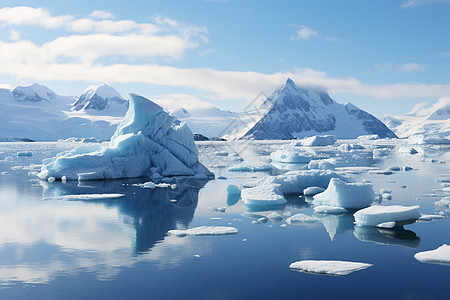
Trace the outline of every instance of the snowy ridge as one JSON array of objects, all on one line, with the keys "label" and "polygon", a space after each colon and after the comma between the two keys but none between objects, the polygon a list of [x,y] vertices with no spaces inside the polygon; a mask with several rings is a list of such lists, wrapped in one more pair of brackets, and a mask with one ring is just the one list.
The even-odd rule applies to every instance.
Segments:
[{"label": "snowy ridge", "polygon": [[429,108],[424,107],[424,103],[419,104],[408,114],[401,116],[382,115],[382,119],[388,127],[392,129],[399,137],[403,138],[422,135],[429,136],[434,135],[438,137],[450,139],[450,98],[441,98]]},{"label": "snowy ridge", "polygon": [[56,93],[51,90],[45,86],[34,83],[34,84],[26,86],[19,86],[15,88],[12,92],[12,94],[16,100],[21,101],[25,101],[38,102],[43,101],[52,102],[56,97]]},{"label": "snowy ridge", "polygon": [[261,106],[261,110],[265,111],[260,118],[250,129],[242,131],[238,137],[246,139],[285,139],[300,138],[320,134],[329,134],[334,135],[338,138],[355,138],[361,135],[373,134],[377,134],[382,138],[394,138],[397,136],[380,121],[372,115],[362,110],[350,103],[343,105],[336,102],[325,92],[314,90],[308,90],[297,87],[293,81],[288,78],[284,87],[279,88],[269,97],[265,100]]},{"label": "snowy ridge", "polygon": [[105,83],[104,83],[94,88],[90,88],[84,91],[84,92],[76,101],[73,105],[73,110],[79,111],[80,110],[86,110],[90,109],[99,111],[104,110],[110,108],[114,104],[123,106],[122,109],[125,112],[128,106],[128,101],[121,96],[113,87]]}]

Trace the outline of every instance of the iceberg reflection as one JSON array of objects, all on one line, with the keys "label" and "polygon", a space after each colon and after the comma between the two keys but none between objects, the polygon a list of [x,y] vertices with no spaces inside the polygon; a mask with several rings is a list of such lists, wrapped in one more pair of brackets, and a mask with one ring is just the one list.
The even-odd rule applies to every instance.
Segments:
[{"label": "iceberg reflection", "polygon": [[366,242],[372,242],[380,244],[389,245],[397,245],[412,248],[417,248],[420,243],[420,238],[414,232],[410,230],[406,230],[402,227],[397,227],[390,229],[384,229],[373,227],[366,227],[354,226],[354,235],[358,240]]},{"label": "iceberg reflection", "polygon": [[333,214],[322,214],[314,213],[314,216],[317,217],[324,226],[329,236],[331,241],[334,241],[337,235],[344,233],[344,232],[352,230],[354,226],[353,223],[354,219],[352,213],[343,214],[339,215]]}]

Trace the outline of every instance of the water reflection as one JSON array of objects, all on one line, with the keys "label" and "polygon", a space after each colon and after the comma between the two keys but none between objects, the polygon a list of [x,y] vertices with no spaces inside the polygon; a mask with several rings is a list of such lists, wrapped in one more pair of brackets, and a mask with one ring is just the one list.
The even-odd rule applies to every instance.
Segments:
[{"label": "water reflection", "polygon": [[176,180],[176,188],[172,189],[171,187],[150,189],[136,186],[136,180],[124,180],[95,181],[79,183],[73,182],[51,184],[47,186],[44,191],[45,199],[51,199],[62,195],[81,194],[89,193],[96,194],[120,193],[125,194],[125,198],[95,200],[90,202],[116,208],[121,223],[125,230],[131,235],[132,241],[132,248],[135,254],[143,253],[148,251],[159,241],[163,239],[168,231],[180,227],[187,228],[193,217],[198,202],[199,190],[205,185],[206,181],[202,180],[201,181],[190,178],[181,178]]},{"label": "water reflection", "polygon": [[344,232],[352,230],[354,226],[353,224],[354,220],[353,214],[351,213],[337,215],[335,214],[319,214],[315,213],[314,216],[317,217],[324,226],[329,236],[331,241],[334,241],[337,235],[343,234]]},{"label": "water reflection", "polygon": [[420,238],[413,231],[404,229],[402,226],[391,229],[384,229],[373,227],[364,227],[354,226],[354,235],[358,240],[366,242],[372,242],[380,244],[389,245],[398,245],[411,248],[417,248],[420,243]]}]

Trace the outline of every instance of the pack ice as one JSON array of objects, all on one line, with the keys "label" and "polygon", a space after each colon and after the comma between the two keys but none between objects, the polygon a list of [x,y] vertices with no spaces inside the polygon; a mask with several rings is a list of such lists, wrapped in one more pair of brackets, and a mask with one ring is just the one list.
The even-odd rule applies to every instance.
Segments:
[{"label": "pack ice", "polygon": [[43,166],[37,176],[42,179],[53,177],[59,179],[64,176],[69,180],[94,180],[151,176],[156,169],[162,176],[195,176],[203,178],[215,176],[198,161],[198,151],[194,142],[193,134],[187,126],[165,112],[162,107],[143,97],[135,94],[130,94],[130,103],[128,111],[107,146],[99,145],[85,145],[64,153],[58,154],[56,158],[43,159]]},{"label": "pack ice", "polygon": [[372,264],[356,262],[341,261],[323,260],[304,260],[291,263],[289,268],[294,270],[308,273],[329,275],[333,275],[338,276],[347,275],[353,272],[365,269],[372,266]]},{"label": "pack ice", "polygon": [[419,219],[421,215],[419,208],[419,206],[409,206],[393,205],[391,206],[372,206],[358,211],[354,214],[355,222],[356,226],[376,226],[384,223],[391,222],[407,222]]},{"label": "pack ice", "polygon": [[363,182],[355,183],[347,183],[338,178],[331,178],[327,189],[323,192],[314,196],[313,204],[318,206],[321,205],[336,207],[352,210],[364,208],[370,206],[375,198],[375,194],[372,187],[372,184]]}]

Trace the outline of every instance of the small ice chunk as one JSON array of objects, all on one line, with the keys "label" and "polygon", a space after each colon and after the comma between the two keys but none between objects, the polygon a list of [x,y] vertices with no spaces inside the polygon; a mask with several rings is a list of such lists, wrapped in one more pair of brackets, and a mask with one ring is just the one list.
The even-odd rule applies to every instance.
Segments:
[{"label": "small ice chunk", "polygon": [[8,156],[3,160],[6,162],[11,162],[15,159],[11,156]]},{"label": "small ice chunk", "polygon": [[388,189],[384,188],[381,188],[380,190],[380,194],[389,193],[389,194],[393,192],[392,191]]},{"label": "small ice chunk", "polygon": [[208,210],[218,212],[224,213],[226,210],[226,208],[224,207],[214,206],[216,207],[208,207]]},{"label": "small ice chunk", "polygon": [[327,206],[325,205],[319,205],[321,206],[316,206],[315,205],[314,210],[316,213],[327,214],[340,214],[349,212],[344,208],[342,207]]},{"label": "small ice chunk", "polygon": [[66,183],[67,181],[67,180],[66,176],[62,176],[61,179],[62,183]]},{"label": "small ice chunk", "polygon": [[308,273],[329,275],[333,275],[338,276],[347,275],[353,272],[365,269],[374,265],[371,264],[356,262],[341,261],[321,260],[304,260],[292,263],[289,268],[294,270]]},{"label": "small ice chunk", "polygon": [[380,196],[382,196],[382,199],[388,200],[392,200],[392,195],[389,193],[384,193]]},{"label": "small ice chunk", "polygon": [[299,214],[294,215],[286,219],[286,223],[291,224],[289,225],[296,224],[300,224],[304,223],[309,224],[318,222],[319,220],[318,218],[299,213]]},{"label": "small ice chunk", "polygon": [[333,145],[336,141],[336,137],[332,135],[325,135],[321,136],[317,135],[315,136],[307,137],[302,140],[301,143],[302,146],[324,146]]},{"label": "small ice chunk", "polygon": [[267,217],[268,219],[275,220],[282,220],[283,218],[284,217],[276,212],[271,212]]},{"label": "small ice chunk", "polygon": [[382,222],[384,223],[377,224],[376,227],[381,228],[390,229],[395,227],[396,226],[396,222]]},{"label": "small ice chunk", "polygon": [[201,226],[199,227],[192,228],[185,230],[169,230],[168,233],[169,235],[180,236],[178,237],[189,236],[210,235],[222,235],[237,234],[239,230],[233,227],[225,226]]},{"label": "small ice chunk", "polygon": [[156,185],[154,182],[150,181],[146,182],[145,182],[142,187],[144,188],[148,188],[153,189],[157,186]]},{"label": "small ice chunk", "polygon": [[289,150],[281,149],[283,150],[278,150],[272,153],[271,152],[270,158],[271,156],[272,161],[284,163],[309,163],[311,159],[311,156],[306,154],[299,149],[295,149]]},{"label": "small ice chunk", "polygon": [[17,152],[17,156],[19,157],[23,156],[21,157],[26,156],[32,156],[32,152],[28,151],[24,151],[26,152]]},{"label": "small ice chunk", "polygon": [[279,226],[283,228],[287,227],[287,224],[282,224]]},{"label": "small ice chunk", "polygon": [[52,183],[56,181],[55,177],[50,177],[46,180],[50,183]]},{"label": "small ice chunk", "polygon": [[242,190],[242,198],[245,204],[252,205],[279,205],[284,204],[287,202],[283,195],[279,190],[280,184],[269,184],[267,185],[263,185],[252,188],[247,188]]},{"label": "small ice chunk", "polygon": [[241,193],[241,191],[239,187],[235,185],[231,184],[228,184],[226,188],[227,194],[230,195],[240,195]]},{"label": "small ice chunk", "polygon": [[392,166],[388,168],[388,170],[393,171],[399,171],[402,169],[400,167],[396,166]]},{"label": "small ice chunk", "polygon": [[404,166],[403,169],[405,171],[409,171],[413,170],[413,168],[408,166]]},{"label": "small ice chunk", "polygon": [[79,194],[67,195],[59,196],[58,199],[61,200],[93,200],[112,199],[121,198],[125,196],[125,194],[115,194],[111,193],[113,194]]},{"label": "small ice chunk", "polygon": [[337,178],[332,178],[327,189],[323,192],[314,196],[314,201],[312,202],[316,205],[325,205],[329,206],[342,207],[346,209],[358,209],[370,206],[375,198],[375,194],[372,187],[372,184],[364,182],[354,183],[347,183]]},{"label": "small ice chunk", "polygon": [[215,152],[214,155],[217,156],[228,156],[229,154],[228,152],[224,151],[217,151],[219,152]]},{"label": "small ice chunk", "polygon": [[267,222],[268,220],[268,218],[266,217],[260,217],[262,218],[258,218],[256,221],[259,223],[263,224]]},{"label": "small ice chunk", "polygon": [[243,164],[239,164],[232,167],[228,168],[228,171],[231,172],[257,172],[270,171],[274,168],[270,165],[263,164],[257,165],[251,165]]},{"label": "small ice chunk", "polygon": [[324,188],[313,186],[315,187],[309,187],[303,190],[303,195],[306,196],[313,196],[320,193],[324,192],[325,190]]},{"label": "small ice chunk", "polygon": [[355,222],[356,226],[376,226],[381,223],[390,222],[407,221],[416,220],[420,218],[419,206],[409,206],[393,205],[391,206],[374,206],[363,209],[358,211],[354,214]]},{"label": "small ice chunk", "polygon": [[419,219],[421,221],[429,221],[437,219],[443,219],[447,217],[444,215],[421,215]]},{"label": "small ice chunk", "polygon": [[414,256],[414,258],[421,262],[425,263],[436,264],[450,265],[450,246],[445,244],[441,246],[434,250],[427,251],[416,253]]}]

